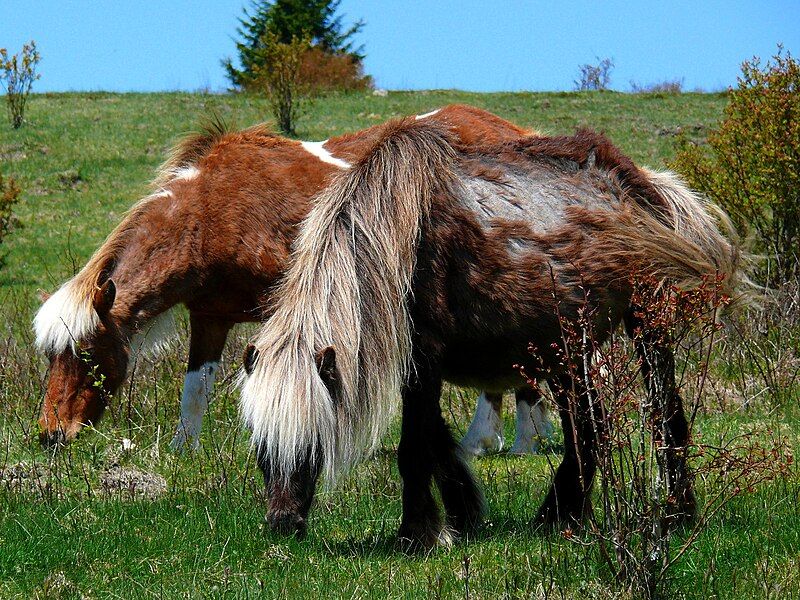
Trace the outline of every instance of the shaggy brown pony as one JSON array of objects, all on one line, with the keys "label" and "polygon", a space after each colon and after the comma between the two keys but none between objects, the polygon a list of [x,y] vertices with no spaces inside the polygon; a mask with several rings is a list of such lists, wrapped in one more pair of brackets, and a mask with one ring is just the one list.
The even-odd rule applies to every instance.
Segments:
[{"label": "shaggy brown pony", "polygon": [[[530,137],[498,143],[479,140],[468,148],[446,127],[427,121],[401,120],[383,129],[372,150],[322,192],[300,227],[287,274],[274,296],[272,315],[246,354],[241,406],[263,469],[300,499],[286,519],[304,520],[319,473],[331,481],[376,445],[402,398],[402,429],[397,461],[403,481],[403,516],[399,536],[426,548],[444,539],[451,528],[461,532],[479,522],[483,498],[442,417],[439,402],[443,380],[496,392],[519,384],[516,363],[555,389],[565,438],[565,455],[537,518],[545,522],[578,519],[584,514],[595,468],[592,408],[595,399],[583,373],[573,380],[560,363],[561,319],[576,321],[588,302],[598,343],[624,320],[629,331],[642,326],[635,316],[642,307],[632,306],[632,274],[639,273],[686,287],[697,285],[709,274],[723,274],[729,287],[736,284],[738,253],[719,231],[713,208],[683,186],[676,176],[639,169],[603,136],[584,129],[569,137]],[[646,384],[663,420],[666,472],[680,516],[690,516],[695,506],[684,454],[689,430],[675,385],[672,348],[645,330],[639,347]],[[439,486],[449,528],[444,525],[431,490],[433,479]],[[580,398],[577,421],[570,421],[569,392]],[[537,361],[526,351],[531,343],[540,351]]]}]

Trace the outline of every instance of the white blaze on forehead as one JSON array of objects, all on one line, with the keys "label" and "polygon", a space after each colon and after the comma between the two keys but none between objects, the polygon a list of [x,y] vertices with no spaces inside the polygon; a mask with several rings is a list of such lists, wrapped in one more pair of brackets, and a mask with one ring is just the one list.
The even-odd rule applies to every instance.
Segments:
[{"label": "white blaze on forehead", "polygon": [[34,327],[37,348],[44,353],[58,354],[70,348],[74,351],[76,343],[93,334],[99,324],[99,318],[92,305],[91,299],[84,297],[73,279],[67,282],[42,305],[34,319]]},{"label": "white blaze on forehead", "polygon": [[437,109],[430,112],[416,116],[415,119],[418,120],[424,119],[432,116],[438,113],[441,109]]},{"label": "white blaze on forehead", "polygon": [[338,167],[342,169],[349,169],[351,165],[347,162],[333,156],[328,150],[324,148],[324,144],[328,141],[327,139],[322,141],[316,142],[302,141],[301,144],[306,151],[315,156],[321,161]]}]

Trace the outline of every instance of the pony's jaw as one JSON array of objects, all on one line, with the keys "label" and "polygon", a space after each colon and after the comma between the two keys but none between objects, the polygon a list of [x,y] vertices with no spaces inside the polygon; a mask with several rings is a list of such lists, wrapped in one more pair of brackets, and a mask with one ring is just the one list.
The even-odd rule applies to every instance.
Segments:
[{"label": "pony's jaw", "polygon": [[68,351],[52,359],[45,397],[39,419],[40,443],[47,448],[64,444],[73,440],[85,425],[96,423],[101,417],[105,409],[104,392],[103,388],[94,384],[88,372],[88,366]]}]

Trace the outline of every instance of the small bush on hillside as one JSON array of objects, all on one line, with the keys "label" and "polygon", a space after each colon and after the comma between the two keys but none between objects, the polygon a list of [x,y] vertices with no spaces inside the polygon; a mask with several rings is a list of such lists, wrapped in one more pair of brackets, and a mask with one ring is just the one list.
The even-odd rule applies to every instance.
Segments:
[{"label": "small bush on hillside", "polygon": [[[0,173],[0,245],[2,245],[4,239],[8,233],[10,233],[14,226],[13,206],[18,202],[21,191],[14,179],[10,178],[6,179]],[[0,267],[4,266],[4,256],[0,253]]]},{"label": "small bush on hillside", "polygon": [[299,76],[302,84],[310,93],[315,94],[331,91],[364,91],[372,88],[372,77],[364,75],[362,63],[352,55],[345,53],[333,53],[327,52],[320,48],[312,46],[305,51],[302,57]]},{"label": "small bush on hillside", "polygon": [[308,38],[293,38],[290,43],[282,43],[275,34],[266,33],[263,38],[261,62],[254,67],[255,79],[255,86],[261,89],[267,94],[280,131],[288,135],[294,135],[296,119],[300,105],[308,93],[307,86],[303,85],[300,75],[304,56],[311,44]]},{"label": "small bush on hillside", "polygon": [[683,90],[683,79],[666,80],[661,82],[647,84],[640,84],[634,81],[630,82],[631,89],[632,93],[639,94],[680,94]]},{"label": "small bush on hillside", "polygon": [[768,258],[759,275],[760,282],[773,287],[800,276],[800,130],[800,64],[780,47],[777,54],[764,66],[758,57],[744,62],[736,89],[730,91],[730,100],[719,128],[709,133],[707,144],[697,145],[685,139],[679,139],[679,149],[672,166],[683,174],[691,186],[707,194],[731,214],[740,233],[753,236],[754,251]]},{"label": "small bush on hillside", "polygon": [[6,91],[6,99],[9,111],[9,117],[13,128],[18,128],[23,124],[25,107],[33,83],[41,76],[35,72],[41,57],[36,47],[35,41],[31,40],[28,44],[24,44],[20,53],[10,56],[5,48],[0,48],[0,78]]},{"label": "small bush on hillside", "polygon": [[579,67],[580,73],[579,79],[574,82],[576,90],[580,91],[599,90],[607,90],[610,85],[611,75],[614,65],[613,59],[608,58],[602,59],[596,58],[598,64],[584,64]]}]

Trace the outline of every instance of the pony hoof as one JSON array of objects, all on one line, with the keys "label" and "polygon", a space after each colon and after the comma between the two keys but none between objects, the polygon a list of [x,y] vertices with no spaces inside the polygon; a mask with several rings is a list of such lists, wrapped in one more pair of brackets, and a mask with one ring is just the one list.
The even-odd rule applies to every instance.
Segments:
[{"label": "pony hoof", "polygon": [[170,446],[171,451],[178,453],[182,453],[186,451],[194,451],[200,448],[200,439],[189,435],[182,429],[176,432],[171,441]]},{"label": "pony hoof", "polygon": [[42,448],[50,450],[51,449],[57,450],[66,444],[66,437],[65,432],[59,429],[54,431],[44,431],[39,434],[39,441]]},{"label": "pony hoof", "polygon": [[287,513],[282,512],[278,513],[268,513],[265,518],[268,525],[271,530],[281,535],[288,536],[294,535],[299,538],[303,538],[307,531],[307,525],[305,519],[301,516],[295,513]]},{"label": "pony hoof", "polygon": [[451,547],[454,541],[454,536],[451,530],[447,528],[434,528],[421,525],[411,525],[403,523],[398,532],[398,541],[402,549],[409,553],[413,553],[431,550],[437,546]]},{"label": "pony hoof", "polygon": [[509,449],[509,454],[515,456],[538,455],[539,453],[539,443],[534,443],[524,444],[515,442],[513,446]]}]

